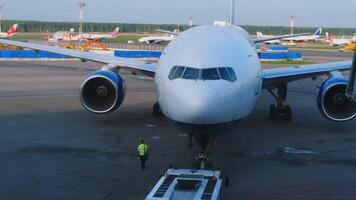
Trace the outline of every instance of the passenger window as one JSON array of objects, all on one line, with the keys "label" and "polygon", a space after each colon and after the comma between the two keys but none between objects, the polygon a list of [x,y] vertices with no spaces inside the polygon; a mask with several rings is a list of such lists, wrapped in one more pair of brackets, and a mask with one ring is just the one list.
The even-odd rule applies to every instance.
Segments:
[{"label": "passenger window", "polygon": [[237,78],[235,72],[232,68],[228,67],[230,68],[227,68],[231,78],[232,83],[233,82],[237,80]]},{"label": "passenger window", "polygon": [[221,79],[229,81],[232,81],[228,71],[227,68],[219,68],[219,72]]},{"label": "passenger window", "polygon": [[216,68],[211,68],[209,69],[203,69],[202,72],[202,79],[205,80],[216,80],[220,79],[218,72]]},{"label": "passenger window", "polygon": [[178,67],[177,68],[174,74],[172,79],[176,79],[181,77],[183,72],[184,72],[185,67],[180,66]]},{"label": "passenger window", "polygon": [[186,70],[185,70],[183,75],[182,78],[185,79],[197,80],[199,77],[199,70],[197,69],[187,67]]},{"label": "passenger window", "polygon": [[168,76],[168,77],[171,81],[173,78],[173,76],[177,68],[177,66],[174,66],[171,70]]}]

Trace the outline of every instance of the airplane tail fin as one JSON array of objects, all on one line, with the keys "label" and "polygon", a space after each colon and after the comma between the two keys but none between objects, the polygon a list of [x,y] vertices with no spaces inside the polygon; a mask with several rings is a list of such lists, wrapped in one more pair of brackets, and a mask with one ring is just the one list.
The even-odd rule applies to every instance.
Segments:
[{"label": "airplane tail fin", "polygon": [[320,37],[322,33],[322,28],[319,28],[314,34],[314,36],[319,36]]},{"label": "airplane tail fin", "polygon": [[264,34],[263,36],[262,32],[257,32],[257,38],[263,38]]},{"label": "airplane tail fin", "polygon": [[120,28],[118,27],[116,27],[111,34],[111,35],[113,38],[118,37]]},{"label": "airplane tail fin", "polygon": [[326,32],[325,42],[326,41],[328,43],[332,43],[333,41],[332,35],[330,33]]},{"label": "airplane tail fin", "polygon": [[17,26],[19,25],[15,24],[14,25],[10,27],[11,28],[7,31],[7,35],[9,36],[12,36],[16,34]]}]

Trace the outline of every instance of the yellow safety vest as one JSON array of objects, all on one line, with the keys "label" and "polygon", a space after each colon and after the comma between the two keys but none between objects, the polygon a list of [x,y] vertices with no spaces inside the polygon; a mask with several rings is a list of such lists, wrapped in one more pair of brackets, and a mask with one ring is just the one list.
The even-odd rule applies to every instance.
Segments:
[{"label": "yellow safety vest", "polygon": [[140,144],[138,147],[138,151],[140,156],[145,156],[147,154],[148,150],[148,145],[144,144]]}]

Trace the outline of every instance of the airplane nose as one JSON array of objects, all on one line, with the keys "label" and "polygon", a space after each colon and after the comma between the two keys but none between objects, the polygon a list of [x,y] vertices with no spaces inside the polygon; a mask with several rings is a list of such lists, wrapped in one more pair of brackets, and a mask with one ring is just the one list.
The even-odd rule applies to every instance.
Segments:
[{"label": "airplane nose", "polygon": [[184,89],[179,92],[178,97],[179,106],[176,106],[173,114],[176,119],[181,122],[192,124],[204,124],[214,122],[218,116],[222,108],[222,104],[220,94],[213,88],[206,86],[195,86],[193,87],[189,87]]}]

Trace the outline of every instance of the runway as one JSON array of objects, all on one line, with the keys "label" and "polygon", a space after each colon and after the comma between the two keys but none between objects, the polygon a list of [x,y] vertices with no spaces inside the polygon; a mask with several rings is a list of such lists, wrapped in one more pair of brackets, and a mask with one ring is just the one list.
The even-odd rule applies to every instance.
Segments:
[{"label": "runway", "polygon": [[[156,97],[153,82],[124,73],[127,85],[127,94],[124,103],[118,111],[105,115],[95,115],[83,110],[80,104],[78,94],[81,82],[90,71],[100,68],[100,65],[90,62],[65,61],[61,62],[0,62],[0,181],[0,199],[126,199],[130,200],[143,199],[169,165],[185,168],[189,168],[199,148],[189,149],[187,135],[177,130],[164,118],[157,119],[152,116],[151,110]],[[239,123],[234,129],[219,136],[211,157],[215,167],[221,169],[224,177],[229,177],[230,186],[223,189],[223,199],[231,200],[240,199],[353,199],[356,195],[356,125],[355,120],[347,123],[333,123],[323,119],[316,106],[316,87],[323,79],[299,81],[289,85],[288,103],[294,111],[294,120],[289,123],[282,121],[273,122],[268,120],[268,107],[274,100],[268,92],[264,92],[251,116]],[[150,153],[147,170],[141,172],[136,149],[140,139],[145,139],[150,147]],[[337,54],[307,52],[308,59],[316,59],[334,61],[342,58],[351,59],[351,54]]]}]

